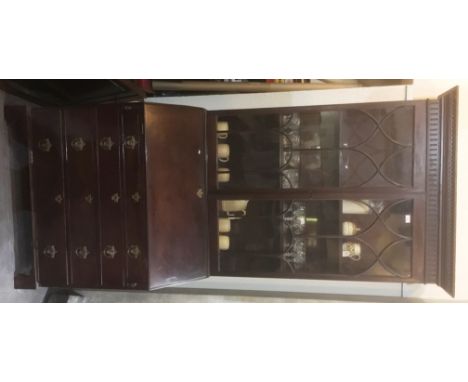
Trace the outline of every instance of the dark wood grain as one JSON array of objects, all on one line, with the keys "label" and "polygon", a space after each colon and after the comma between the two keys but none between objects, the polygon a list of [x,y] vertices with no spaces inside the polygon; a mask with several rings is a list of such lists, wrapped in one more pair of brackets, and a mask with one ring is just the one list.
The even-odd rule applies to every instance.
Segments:
[{"label": "dark wood grain", "polygon": [[[150,290],[185,281],[207,277],[208,273],[206,194],[205,163],[205,133],[206,113],[203,109],[155,104],[145,106],[146,143],[147,159],[147,195],[149,259]],[[197,196],[199,190],[203,191],[203,195]]]},{"label": "dark wood grain", "polygon": [[[129,104],[122,107],[122,134],[121,139],[123,143],[121,147],[123,160],[123,178],[124,182],[123,201],[125,212],[125,253],[126,275],[126,287],[132,289],[148,289],[148,260],[147,237],[146,209],[145,150],[145,141],[143,119],[143,104]],[[131,250],[136,250],[139,254],[132,255]]]},{"label": "dark wood grain", "polygon": [[124,222],[123,208],[124,202],[121,174],[122,174],[120,121],[120,106],[113,104],[101,105],[97,108],[98,129],[97,136],[97,147],[99,198],[99,254],[101,261],[101,283],[103,288],[123,288],[125,284],[125,261]]},{"label": "dark wood grain", "polygon": [[23,99],[33,102],[38,105],[62,107],[83,104],[95,104],[105,102],[126,102],[134,100],[143,100],[148,93],[134,80],[117,79],[119,80],[101,79],[10,79],[6,80],[0,80],[0,88]]},{"label": "dark wood grain", "polygon": [[10,153],[10,169],[14,239],[13,245],[15,261],[14,288],[18,289],[34,289],[36,285],[35,266],[34,261],[32,231],[32,211],[30,195],[30,178],[29,163],[28,140],[28,111],[26,105],[18,105],[14,106],[5,106],[4,111],[4,115],[8,130]]},{"label": "dark wood grain", "polygon": [[441,209],[440,214],[440,260],[439,283],[450,295],[455,296],[455,267],[456,245],[456,188],[457,166],[457,141],[458,119],[458,101],[459,88],[455,87],[439,97],[441,112],[442,157],[442,164],[441,173],[442,178],[440,194]]},{"label": "dark wood grain", "polygon": [[65,206],[67,196],[64,187],[64,161],[63,130],[60,110],[51,108],[33,108],[31,112],[31,139],[32,163],[31,167],[32,177],[32,196],[34,216],[34,243],[36,258],[36,262],[38,266],[38,281],[41,286],[69,286],[68,267],[68,252],[66,234]]},{"label": "dark wood grain", "polygon": [[438,283],[440,235],[439,232],[440,201],[441,157],[441,140],[440,117],[440,105],[438,101],[430,100],[427,104],[427,148],[426,173],[426,213],[427,217],[425,223],[425,283]]},{"label": "dark wood grain", "polygon": [[[66,136],[67,160],[66,177],[67,181],[68,233],[68,247],[69,251],[71,284],[74,287],[86,287],[91,288],[100,286],[100,256],[98,248],[98,205],[99,201],[97,184],[96,147],[96,128],[97,120],[96,109],[92,107],[73,107],[64,109],[64,116]],[[81,149],[74,148],[74,142],[78,143],[82,142],[85,146]],[[80,257],[80,251],[88,251],[87,255]]]}]

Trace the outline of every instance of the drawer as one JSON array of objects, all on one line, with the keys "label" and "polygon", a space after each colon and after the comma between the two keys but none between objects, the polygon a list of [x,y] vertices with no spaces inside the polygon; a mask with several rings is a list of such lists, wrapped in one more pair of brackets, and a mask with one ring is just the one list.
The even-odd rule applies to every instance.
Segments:
[{"label": "drawer", "polygon": [[123,213],[124,198],[122,191],[122,176],[120,118],[120,108],[116,105],[103,105],[98,107],[97,147],[99,190],[99,252],[101,267],[101,280],[103,288],[123,288],[125,284],[125,253]]},{"label": "drawer", "polygon": [[147,241],[146,206],[145,153],[143,110],[143,104],[123,105],[122,114],[122,145],[124,192],[125,236],[125,251],[126,287],[133,289],[148,289],[148,264]]},{"label": "drawer", "polygon": [[60,287],[68,285],[68,261],[66,239],[65,203],[66,197],[64,187],[64,170],[63,166],[64,152],[62,143],[63,135],[60,109],[33,108],[31,112],[31,136],[30,141],[32,156],[31,174],[34,244],[37,268],[38,281],[40,285]]},{"label": "drawer", "polygon": [[68,209],[67,217],[68,223],[68,248],[70,263],[71,286],[92,288],[100,286],[100,257],[98,247],[98,199],[96,152],[96,131],[97,117],[96,108],[86,107],[70,108],[64,110],[64,116],[67,152],[66,177],[67,181]]}]

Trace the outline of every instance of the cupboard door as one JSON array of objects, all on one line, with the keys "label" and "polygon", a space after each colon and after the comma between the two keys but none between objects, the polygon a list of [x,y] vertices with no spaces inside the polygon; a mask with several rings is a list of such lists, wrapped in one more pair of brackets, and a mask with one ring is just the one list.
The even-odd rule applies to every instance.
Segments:
[{"label": "cupboard door", "polygon": [[309,200],[305,199],[273,200],[219,200],[217,221],[211,223],[218,233],[218,264],[213,264],[212,273],[228,276],[353,279],[368,280],[402,280],[413,281],[422,279],[424,262],[422,255],[423,231],[422,225],[415,222],[424,221],[424,197],[395,199],[359,199]]},{"label": "cupboard door", "polygon": [[31,171],[34,245],[36,258],[38,282],[41,286],[62,287],[69,285],[68,272],[68,258],[66,238],[65,200],[63,159],[64,153],[62,141],[63,135],[61,120],[61,112],[57,109],[33,108],[31,112],[31,144],[32,160]]},{"label": "cupboard door", "polygon": [[146,220],[146,191],[145,168],[145,151],[143,109],[143,104],[123,105],[122,116],[122,152],[124,171],[123,170],[124,184],[125,232],[125,242],[124,249],[126,276],[126,287],[134,289],[148,289],[148,272],[147,267],[148,261]]},{"label": "cupboard door", "polygon": [[86,107],[64,109],[64,117],[66,133],[67,151],[68,229],[68,246],[70,257],[70,266],[71,286],[76,287],[94,288],[100,286],[100,258],[98,248],[98,198],[96,156],[96,129],[97,117],[95,108]]},{"label": "cupboard door", "polygon": [[209,140],[218,146],[212,152],[216,155],[217,169],[217,190],[268,189],[272,190],[334,188],[358,189],[367,188],[424,191],[425,125],[425,101],[417,102],[400,102],[330,106],[287,109],[270,109],[216,112],[217,120],[211,127],[210,136],[216,135],[215,139]]},{"label": "cupboard door", "polygon": [[121,184],[121,175],[122,169],[121,160],[120,107],[116,105],[102,105],[97,108],[98,129],[97,136],[98,177],[99,181],[99,205],[100,221],[99,254],[100,255],[102,288],[124,288],[125,258],[123,209],[124,199]]},{"label": "cupboard door", "polygon": [[207,277],[208,273],[206,193],[205,180],[206,167],[205,156],[205,134],[206,114],[205,110],[189,107],[165,105],[147,104],[145,108],[145,126],[147,161],[147,197],[149,260],[149,288],[154,289],[185,281]]}]

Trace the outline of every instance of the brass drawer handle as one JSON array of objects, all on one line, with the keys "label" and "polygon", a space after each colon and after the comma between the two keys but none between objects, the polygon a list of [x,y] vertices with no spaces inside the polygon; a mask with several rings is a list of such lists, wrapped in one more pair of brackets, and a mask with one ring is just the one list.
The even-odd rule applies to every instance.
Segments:
[{"label": "brass drawer handle", "polygon": [[111,197],[111,199],[114,203],[118,203],[120,199],[120,197],[118,193],[114,193]]},{"label": "brass drawer handle", "polygon": [[204,190],[203,192],[202,188],[199,188],[196,193],[196,196],[201,199],[202,197],[203,199],[204,194]]},{"label": "brass drawer handle", "polygon": [[130,258],[136,259],[140,256],[141,252],[139,248],[139,246],[135,245],[130,245],[128,248],[127,252]]},{"label": "brass drawer handle", "polygon": [[138,142],[135,138],[134,136],[128,136],[125,138],[125,142],[124,144],[126,148],[134,150]]},{"label": "brass drawer handle", "polygon": [[51,141],[47,138],[46,138],[38,141],[38,147],[41,151],[48,152],[49,152],[52,147]]},{"label": "brass drawer handle", "polygon": [[140,201],[141,197],[139,193],[137,192],[135,192],[135,193],[131,195],[131,199],[136,203],[138,203]]},{"label": "brass drawer handle", "polygon": [[82,246],[84,247],[79,247],[76,249],[75,250],[75,255],[80,258],[82,259],[86,259],[90,253],[87,248],[87,246]]},{"label": "brass drawer handle", "polygon": [[76,151],[83,151],[84,147],[86,146],[86,142],[80,137],[76,138],[74,138],[71,142],[71,144],[72,148]]},{"label": "brass drawer handle", "polygon": [[43,254],[53,260],[58,252],[55,247],[54,245],[49,245],[45,247],[43,251]]},{"label": "brass drawer handle", "polygon": [[84,200],[89,204],[91,204],[93,201],[94,200],[92,194],[89,194],[85,196]]},{"label": "brass drawer handle", "polygon": [[110,136],[108,137],[103,137],[100,141],[100,147],[104,150],[110,151],[111,150],[114,143],[111,138]]},{"label": "brass drawer handle", "polygon": [[103,250],[103,254],[106,258],[111,259],[113,259],[117,253],[117,251],[114,245],[106,245]]}]

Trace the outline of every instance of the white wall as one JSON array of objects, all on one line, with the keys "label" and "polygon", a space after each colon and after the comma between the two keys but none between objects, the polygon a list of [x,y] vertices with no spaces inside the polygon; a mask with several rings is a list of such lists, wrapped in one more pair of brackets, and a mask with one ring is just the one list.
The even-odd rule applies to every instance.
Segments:
[{"label": "white wall", "polygon": [[[460,85],[460,100],[458,149],[458,163],[468,162],[468,150],[461,150],[468,141],[468,108],[463,108],[464,101],[468,99],[468,80],[415,80],[413,85],[364,88],[354,88],[325,90],[233,95],[199,96],[159,98],[158,97],[148,98],[146,102],[154,102],[202,107],[208,110],[317,105],[388,101],[398,101],[408,99],[419,99],[434,98],[456,85]],[[370,295],[419,297],[429,299],[452,299],[449,295],[439,287],[435,285],[336,281],[277,279],[243,278],[211,277],[207,279],[185,284],[179,287],[276,291]],[[463,177],[460,166],[458,174],[457,242],[456,299],[468,299],[468,236],[463,229],[463,222],[468,222],[468,180]]]}]

